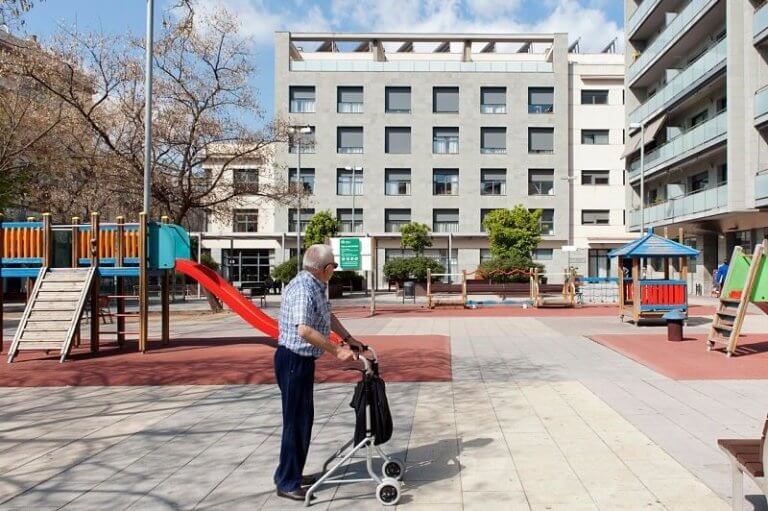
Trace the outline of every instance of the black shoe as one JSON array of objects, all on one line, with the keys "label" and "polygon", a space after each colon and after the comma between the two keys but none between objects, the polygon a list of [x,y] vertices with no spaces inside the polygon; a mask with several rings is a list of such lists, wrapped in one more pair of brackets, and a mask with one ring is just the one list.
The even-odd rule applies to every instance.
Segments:
[{"label": "black shoe", "polygon": [[318,481],[318,477],[315,475],[306,475],[302,477],[300,482],[301,486],[310,486],[314,484]]},{"label": "black shoe", "polygon": [[[307,490],[303,488],[299,488],[292,491],[282,491],[277,488],[276,495],[279,497],[297,501],[304,501],[306,497]],[[310,500],[315,499],[314,494]]]}]

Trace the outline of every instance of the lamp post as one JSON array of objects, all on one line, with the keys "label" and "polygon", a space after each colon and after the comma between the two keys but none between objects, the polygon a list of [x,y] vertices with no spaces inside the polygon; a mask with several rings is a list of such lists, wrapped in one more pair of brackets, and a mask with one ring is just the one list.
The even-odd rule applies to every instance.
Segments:
[{"label": "lamp post", "polygon": [[147,0],[145,56],[145,118],[144,141],[145,145],[144,150],[144,186],[143,207],[145,214],[150,215],[151,205],[151,165],[152,143],[152,88],[153,29],[154,7],[154,0]]},{"label": "lamp post", "polygon": [[301,254],[301,198],[304,191],[301,179],[301,170],[302,136],[311,132],[310,126],[290,126],[287,130],[297,147],[297,178],[296,176],[298,198],[297,199],[296,224],[297,262],[297,271],[300,272],[302,267]]},{"label": "lamp post", "polygon": [[350,167],[348,166],[344,169],[352,172],[352,200],[351,221],[352,227],[351,229],[353,233],[356,232],[355,220],[356,214],[355,208],[356,200],[356,172],[362,172],[363,168],[358,166],[356,167]]},{"label": "lamp post", "polygon": [[632,129],[640,129],[641,134],[640,149],[640,232],[641,236],[644,235],[645,230],[644,211],[645,203],[644,194],[644,182],[645,178],[644,173],[645,131],[645,123],[630,123],[629,128]]}]

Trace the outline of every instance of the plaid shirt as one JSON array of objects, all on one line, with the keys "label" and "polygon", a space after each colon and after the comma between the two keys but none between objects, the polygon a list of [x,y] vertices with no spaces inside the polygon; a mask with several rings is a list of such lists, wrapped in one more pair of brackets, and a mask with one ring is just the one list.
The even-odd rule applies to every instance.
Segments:
[{"label": "plaid shirt", "polygon": [[323,354],[323,350],[312,345],[304,340],[298,333],[298,325],[303,324],[316,330],[325,337],[330,336],[331,314],[331,306],[326,296],[326,285],[307,271],[302,271],[288,284],[284,291],[279,316],[279,335],[278,344],[301,356],[310,356],[316,358]]}]

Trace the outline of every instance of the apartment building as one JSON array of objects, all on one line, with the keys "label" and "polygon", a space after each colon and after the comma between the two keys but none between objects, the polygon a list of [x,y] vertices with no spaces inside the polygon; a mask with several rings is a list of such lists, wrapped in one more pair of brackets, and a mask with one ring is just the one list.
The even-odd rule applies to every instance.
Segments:
[{"label": "apartment building", "polygon": [[[568,34],[487,35],[457,34],[344,34],[279,32],[275,34],[275,116],[292,126],[306,128],[288,143],[275,149],[275,165],[291,183],[299,178],[308,194],[299,214],[295,205],[274,207],[273,232],[258,234],[281,242],[272,259],[278,263],[295,251],[295,230],[316,212],[329,209],[341,222],[343,234],[374,236],[379,271],[388,259],[402,255],[398,229],[401,224],[414,220],[431,226],[435,245],[426,254],[439,259],[450,272],[472,271],[490,254],[481,219],[490,211],[519,204],[544,211],[541,223],[543,238],[533,257],[553,272],[561,272],[570,263],[586,274],[605,276],[610,269],[606,251],[625,242],[623,188],[623,57],[612,53],[580,54],[568,45]],[[575,246],[577,251],[563,250],[563,246]],[[386,286],[379,272],[378,286]]]},{"label": "apartment building", "polygon": [[686,243],[703,251],[691,275],[691,284],[702,284],[705,291],[709,289],[712,272],[720,260],[728,257],[736,244],[749,250],[765,237],[768,217],[763,209],[768,203],[767,149],[764,129],[768,120],[768,99],[764,87],[768,82],[765,45],[768,40],[768,6],[745,0],[625,0],[627,141],[625,150],[627,178],[627,226],[633,232],[651,228],[658,232],[676,236],[682,227]]}]

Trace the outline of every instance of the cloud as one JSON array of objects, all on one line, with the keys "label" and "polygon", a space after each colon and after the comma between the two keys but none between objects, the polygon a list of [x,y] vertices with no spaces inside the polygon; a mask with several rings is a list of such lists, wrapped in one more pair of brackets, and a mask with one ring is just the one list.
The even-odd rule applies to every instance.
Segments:
[{"label": "cloud", "polygon": [[571,40],[581,37],[582,51],[599,50],[617,36],[619,40],[619,47],[623,47],[622,28],[600,7],[602,0],[539,0],[540,4],[548,8],[548,13],[537,19],[522,21],[525,2],[517,0],[329,0],[325,3],[302,0],[268,1],[262,0],[197,0],[198,6],[206,10],[224,6],[241,20],[243,33],[260,45],[271,43],[275,30],[310,31],[419,32],[496,33],[568,32]]}]

